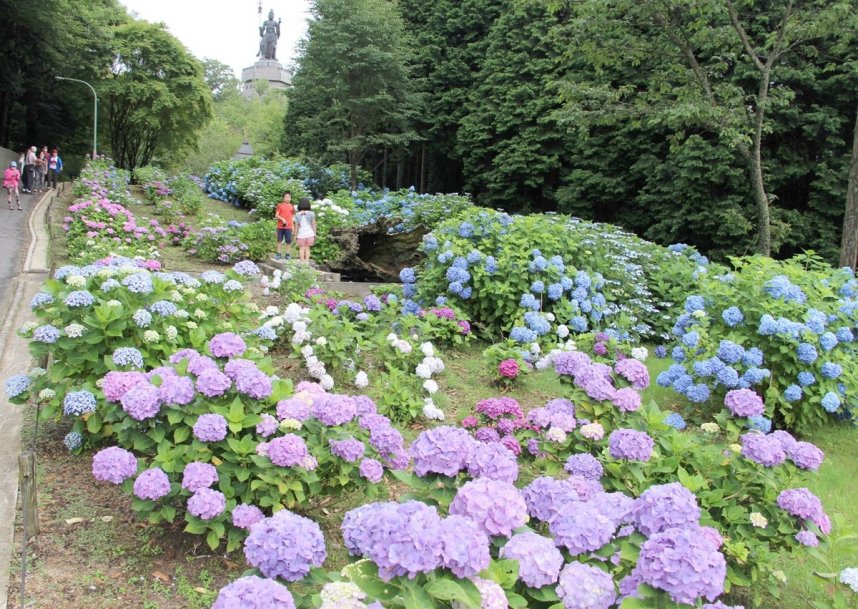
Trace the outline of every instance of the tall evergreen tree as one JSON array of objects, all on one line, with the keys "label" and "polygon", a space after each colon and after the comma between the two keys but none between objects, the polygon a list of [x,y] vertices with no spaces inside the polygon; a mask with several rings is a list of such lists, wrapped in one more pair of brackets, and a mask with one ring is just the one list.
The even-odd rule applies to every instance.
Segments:
[{"label": "tall evergreen tree", "polygon": [[332,161],[346,160],[351,167],[353,186],[357,184],[357,169],[370,152],[385,149],[403,149],[419,138],[412,125],[420,104],[408,71],[410,41],[395,2],[391,0],[316,0],[313,5],[308,37],[302,44],[285,121],[284,150],[297,150]]}]

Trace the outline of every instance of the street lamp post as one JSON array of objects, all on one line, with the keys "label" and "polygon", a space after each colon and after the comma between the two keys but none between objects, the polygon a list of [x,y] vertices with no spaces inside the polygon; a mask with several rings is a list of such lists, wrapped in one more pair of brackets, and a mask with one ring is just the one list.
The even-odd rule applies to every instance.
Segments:
[{"label": "street lamp post", "polygon": [[59,76],[55,76],[55,79],[78,82],[86,85],[91,90],[94,97],[94,108],[93,131],[93,138],[92,157],[94,160],[97,156],[97,131],[98,109],[98,98],[95,90],[91,84],[83,80]]}]

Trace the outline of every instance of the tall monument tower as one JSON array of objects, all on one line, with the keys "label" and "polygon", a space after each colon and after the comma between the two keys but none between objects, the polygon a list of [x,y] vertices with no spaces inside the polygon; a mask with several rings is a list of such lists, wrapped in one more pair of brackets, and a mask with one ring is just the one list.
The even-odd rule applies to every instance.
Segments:
[{"label": "tall monument tower", "polygon": [[280,19],[275,21],[273,9],[269,11],[267,20],[262,21],[262,0],[258,1],[258,12],[261,23],[259,27],[260,40],[257,55],[258,59],[255,64],[242,70],[242,93],[247,97],[251,97],[256,94],[255,82],[260,80],[267,81],[272,89],[284,89],[291,85],[292,73],[277,60],[277,52],[280,35]]}]

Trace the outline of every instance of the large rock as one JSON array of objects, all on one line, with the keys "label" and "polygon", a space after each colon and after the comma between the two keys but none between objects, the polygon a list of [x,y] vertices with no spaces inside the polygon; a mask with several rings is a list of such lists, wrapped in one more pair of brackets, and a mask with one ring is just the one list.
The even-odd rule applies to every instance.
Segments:
[{"label": "large rock", "polygon": [[343,254],[339,259],[327,262],[330,268],[353,280],[364,281],[398,282],[399,271],[404,267],[415,266],[424,256],[417,250],[424,235],[429,231],[427,227],[421,225],[406,233],[388,234],[389,229],[400,224],[401,220],[397,218],[381,218],[374,223],[361,226],[335,229],[331,231],[329,238],[341,247]]}]

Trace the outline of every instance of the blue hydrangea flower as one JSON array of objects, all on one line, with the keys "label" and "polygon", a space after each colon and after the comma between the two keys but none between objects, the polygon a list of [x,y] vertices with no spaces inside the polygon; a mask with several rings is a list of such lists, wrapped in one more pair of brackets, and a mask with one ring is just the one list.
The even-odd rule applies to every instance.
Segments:
[{"label": "blue hydrangea flower", "polygon": [[73,431],[67,434],[64,438],[63,442],[66,447],[69,451],[74,451],[81,447],[83,442],[83,438],[81,434],[77,432]]},{"label": "blue hydrangea flower", "polygon": [[39,292],[34,295],[31,301],[30,305],[31,309],[35,309],[43,306],[48,305],[54,302],[54,298],[49,294],[43,292]]},{"label": "blue hydrangea flower", "polygon": [[445,305],[448,299],[444,296],[438,296],[435,301],[436,306],[440,307]]},{"label": "blue hydrangea flower", "polygon": [[582,333],[586,331],[588,327],[588,323],[586,318],[580,315],[574,317],[570,319],[569,324],[572,330],[578,333]]},{"label": "blue hydrangea flower", "polygon": [[414,269],[410,267],[405,267],[400,271],[399,276],[400,280],[404,283],[413,283],[416,281],[416,277]]},{"label": "blue hydrangea flower", "polygon": [[496,259],[492,256],[487,256],[484,262],[483,267],[487,274],[492,274],[496,272],[497,268],[497,264]]},{"label": "blue hydrangea flower", "polygon": [[771,376],[770,370],[756,367],[751,367],[742,375],[742,379],[750,386],[759,384],[765,379]]},{"label": "blue hydrangea flower", "polygon": [[704,384],[694,384],[688,388],[685,394],[690,401],[697,403],[705,402],[710,397],[710,391],[708,386]]},{"label": "blue hydrangea flower", "polygon": [[684,304],[684,308],[687,313],[692,313],[699,310],[704,310],[705,304],[703,297],[699,295],[691,295],[686,298],[686,300]]},{"label": "blue hydrangea flower", "polygon": [[682,336],[681,340],[684,345],[690,348],[696,348],[699,343],[700,337],[699,333],[695,331],[690,331]]},{"label": "blue hydrangea flower", "polygon": [[744,319],[744,315],[738,307],[732,306],[722,312],[722,318],[727,325],[731,327],[734,327],[740,324]]},{"label": "blue hydrangea flower", "polygon": [[161,300],[163,301],[158,301],[150,305],[149,309],[153,312],[163,317],[166,317],[175,314],[178,310],[178,308],[173,302]]},{"label": "blue hydrangea flower", "polygon": [[756,347],[752,347],[744,351],[742,358],[742,363],[746,366],[761,366],[763,363],[763,354],[761,350]]},{"label": "blue hydrangea flower", "polygon": [[36,341],[51,344],[55,343],[60,337],[60,330],[51,324],[47,324],[34,329],[33,338]]},{"label": "blue hydrangea flower", "polygon": [[482,260],[482,254],[477,250],[471,250],[466,257],[467,262],[472,265],[477,263]]},{"label": "blue hydrangea flower", "polygon": [[809,309],[806,314],[805,319],[806,324],[811,331],[818,335],[823,334],[827,321],[827,316],[823,312],[813,309]]},{"label": "blue hydrangea flower", "polygon": [[831,332],[827,332],[821,335],[819,340],[821,348],[826,352],[830,351],[838,344],[838,340],[835,334]]},{"label": "blue hydrangea flower", "polygon": [[59,280],[65,279],[68,275],[73,274],[79,274],[80,269],[76,266],[70,265],[65,265],[55,271],[54,277]]},{"label": "blue hydrangea flower", "polygon": [[836,337],[839,342],[848,343],[853,342],[854,338],[853,334],[850,328],[846,327],[840,327],[836,332]]},{"label": "blue hydrangea flower", "polygon": [[801,371],[798,375],[798,381],[800,386],[805,387],[813,385],[815,383],[816,379],[815,375],[811,372],[807,371]]},{"label": "blue hydrangea flower", "polygon": [[560,282],[562,287],[564,291],[569,291],[573,289],[574,285],[573,281],[570,277],[562,276]]},{"label": "blue hydrangea flower", "polygon": [[223,284],[226,280],[226,276],[218,271],[213,270],[209,270],[201,273],[201,278],[204,283],[211,284]]},{"label": "blue hydrangea flower", "polygon": [[529,264],[529,268],[530,272],[544,271],[547,268],[548,262],[544,257],[540,255],[536,255],[533,261]]},{"label": "blue hydrangea flower", "polygon": [[137,294],[150,294],[154,289],[151,277],[149,273],[137,273],[126,276],[121,282],[130,292]]},{"label": "blue hydrangea flower", "polygon": [[85,390],[73,391],[67,393],[63,401],[63,411],[65,415],[72,416],[80,416],[84,414],[94,412],[96,409],[97,405],[95,396],[90,392]]},{"label": "blue hydrangea flower", "polygon": [[536,312],[530,311],[525,314],[524,319],[527,327],[534,331],[539,336],[545,335],[551,331],[551,324],[543,316]]},{"label": "blue hydrangea flower", "polygon": [[462,222],[458,228],[458,233],[460,237],[465,238],[469,238],[473,235],[474,231],[474,225],[468,222]]},{"label": "blue hydrangea flower", "polygon": [[563,293],[563,286],[559,283],[553,283],[548,285],[547,292],[549,299],[554,300],[558,300],[562,297]]},{"label": "blue hydrangea flower", "polygon": [[112,360],[114,364],[121,367],[128,366],[133,368],[142,369],[144,365],[143,357],[140,351],[132,347],[120,347],[115,350],[112,356]]},{"label": "blue hydrangea flower", "polygon": [[738,373],[733,367],[726,366],[716,374],[716,379],[719,384],[729,389],[729,388],[735,388],[739,381],[739,377]]},{"label": "blue hydrangea flower", "polygon": [[821,404],[825,410],[825,411],[830,413],[837,411],[840,406],[841,402],[839,396],[832,392],[828,392],[822,397]]},{"label": "blue hydrangea flower", "polygon": [[424,251],[429,252],[436,250],[438,247],[438,243],[437,239],[433,234],[429,233],[423,237],[423,245]]},{"label": "blue hydrangea flower", "polygon": [[587,290],[593,285],[593,281],[587,272],[582,270],[576,271],[575,281],[575,285],[583,290]]},{"label": "blue hydrangea flower", "polygon": [[680,413],[672,412],[666,416],[663,422],[668,425],[678,430],[682,430],[686,428],[686,423]]},{"label": "blue hydrangea flower", "polygon": [[529,309],[536,311],[540,309],[540,304],[533,294],[528,292],[528,293],[523,294],[519,303],[521,307]]},{"label": "blue hydrangea flower", "polygon": [[728,364],[735,364],[741,361],[744,354],[744,348],[740,345],[728,340],[720,340],[719,347],[717,354],[718,358]]},{"label": "blue hydrangea flower", "polygon": [[468,269],[468,263],[466,258],[460,256],[456,257],[452,264],[452,267],[464,270]]},{"label": "blue hydrangea flower", "polygon": [[[455,295],[459,295],[462,291],[463,287],[461,283],[456,280],[448,285],[448,292]],[[405,297],[411,296],[404,292]],[[407,287],[410,284],[406,284]]]},{"label": "blue hydrangea flower", "polygon": [[536,332],[524,327],[517,326],[512,328],[510,335],[510,339],[520,344],[531,343],[535,341],[537,337]]},{"label": "blue hydrangea flower", "polygon": [[235,280],[227,280],[223,285],[223,290],[226,292],[239,292],[243,290],[243,286],[239,281]]},{"label": "blue hydrangea flower", "polygon": [[693,367],[693,371],[695,376],[702,377],[710,377],[713,373],[711,362],[708,360],[703,360],[694,362]]},{"label": "blue hydrangea flower", "polygon": [[809,343],[800,343],[798,346],[796,351],[799,361],[805,364],[813,364],[818,357],[818,353],[815,347]]},{"label": "blue hydrangea flower", "polygon": [[679,346],[677,346],[672,349],[671,354],[672,357],[676,362],[681,363],[686,359],[685,351]]},{"label": "blue hydrangea flower", "polygon": [[5,382],[5,389],[6,393],[9,398],[15,398],[28,390],[32,384],[30,376],[17,374],[9,377]]},{"label": "blue hydrangea flower", "polygon": [[545,291],[545,287],[544,282],[537,280],[532,283],[530,289],[531,293],[540,294]]},{"label": "blue hydrangea flower", "polygon": [[89,291],[83,290],[70,292],[65,298],[64,303],[68,306],[72,308],[88,307],[93,305],[95,301],[94,297]]},{"label": "blue hydrangea flower", "polygon": [[665,346],[663,345],[658,345],[655,350],[655,356],[661,359],[667,357],[667,350]]},{"label": "blue hydrangea flower", "polygon": [[747,426],[748,428],[766,434],[771,431],[772,424],[772,420],[760,415],[756,416],[748,417]]},{"label": "blue hydrangea flower", "polygon": [[[415,284],[407,283],[403,285],[403,295],[407,298],[411,298],[417,293],[417,289]],[[461,283],[457,282],[453,282],[458,284],[458,290],[452,293],[458,294],[461,290]],[[451,287],[454,284],[450,284]]]},{"label": "blue hydrangea flower", "polygon": [[789,402],[794,402],[799,400],[803,397],[803,392],[801,388],[797,385],[791,383],[784,391],[783,395],[785,400]]},{"label": "blue hydrangea flower", "polygon": [[414,301],[409,299],[404,299],[402,305],[403,309],[406,314],[417,314],[421,309],[420,305]]},{"label": "blue hydrangea flower", "polygon": [[147,328],[151,323],[153,318],[150,312],[144,309],[139,309],[132,315],[132,319],[137,327],[142,328]]},{"label": "blue hydrangea flower", "polygon": [[693,378],[687,374],[683,374],[674,380],[673,385],[674,390],[680,393],[685,393],[693,384]]},{"label": "blue hydrangea flower", "polygon": [[459,295],[462,299],[466,300],[470,298],[472,294],[472,288],[471,286],[467,286],[462,289],[462,290]]},{"label": "blue hydrangea flower", "polygon": [[777,321],[769,314],[765,314],[761,317],[757,332],[763,336],[770,336],[777,333]]},{"label": "blue hydrangea flower", "polygon": [[437,260],[440,264],[445,264],[455,256],[451,251],[447,250],[438,255]]},{"label": "blue hydrangea flower", "polygon": [[262,326],[251,332],[251,333],[264,340],[275,340],[277,337],[276,332],[273,327],[269,326]]},{"label": "blue hydrangea flower", "polygon": [[832,362],[826,362],[822,364],[821,371],[823,377],[827,379],[835,379],[839,377],[842,373],[842,368],[839,364]]},{"label": "blue hydrangea flower", "polygon": [[109,292],[113,290],[121,287],[121,285],[115,278],[109,278],[100,285],[100,289],[104,292]]},{"label": "blue hydrangea flower", "polygon": [[565,270],[565,265],[563,259],[560,255],[554,255],[549,260],[550,265],[554,266],[562,274]]}]

